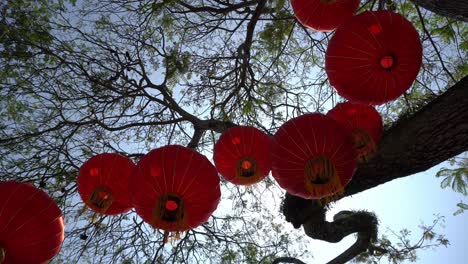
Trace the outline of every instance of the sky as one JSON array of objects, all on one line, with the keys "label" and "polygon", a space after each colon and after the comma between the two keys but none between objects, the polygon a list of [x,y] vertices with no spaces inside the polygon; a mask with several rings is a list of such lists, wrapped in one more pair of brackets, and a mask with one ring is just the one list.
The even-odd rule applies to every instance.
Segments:
[{"label": "sky", "polygon": [[[360,209],[365,209],[376,213],[380,222],[379,231],[384,232],[389,228],[396,232],[404,228],[414,231],[414,241],[418,240],[422,232],[418,227],[422,223],[431,224],[437,214],[445,217],[444,227],[438,226],[435,230],[445,235],[451,244],[446,248],[442,246],[434,250],[418,251],[418,259],[415,263],[432,264],[448,263],[453,264],[464,264],[468,258],[468,231],[467,227],[468,221],[468,211],[457,216],[452,215],[457,209],[456,204],[463,200],[464,196],[449,189],[440,189],[440,178],[434,177],[440,168],[448,165],[443,163],[424,172],[392,181],[374,188],[343,199],[336,203],[329,213],[330,221],[333,215],[341,210]],[[310,249],[313,253],[313,259],[309,260],[303,259],[308,264],[318,264],[325,263],[338,255],[355,242],[355,238],[352,234],[338,243],[334,244],[308,238],[310,242]],[[386,259],[381,263],[387,263]]]}]

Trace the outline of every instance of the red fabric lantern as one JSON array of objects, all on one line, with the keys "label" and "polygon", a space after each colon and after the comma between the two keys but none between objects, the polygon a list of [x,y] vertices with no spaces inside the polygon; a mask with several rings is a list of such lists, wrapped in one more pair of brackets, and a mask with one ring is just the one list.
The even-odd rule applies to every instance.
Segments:
[{"label": "red fabric lantern", "polygon": [[365,162],[369,160],[374,156],[377,149],[377,145],[379,142],[383,132],[383,128],[382,119],[378,112],[371,105],[356,104],[349,102],[348,102],[338,104],[326,114],[341,123],[351,130],[357,152],[359,162]]},{"label": "red fabric lantern", "polygon": [[221,175],[228,181],[235,184],[246,185],[250,185],[259,182],[268,175],[271,169],[270,153],[271,147],[271,139],[263,132],[253,127],[247,126],[238,126],[227,130],[223,133],[217,142],[214,147],[214,155],[213,157],[216,168]]},{"label": "red fabric lantern", "polygon": [[368,11],[349,19],[338,28],[331,39],[327,48],[325,66],[330,83],[340,95],[351,101],[367,104],[382,104],[395,99],[410,87],[418,74],[422,61],[422,48],[418,33],[409,21],[399,14],[388,11]]},{"label": "red fabric lantern", "polygon": [[297,19],[305,26],[315,30],[324,32],[331,31],[338,27],[343,22],[354,14],[359,5],[360,0],[291,0],[293,11]]},{"label": "red fabric lantern", "polygon": [[64,238],[64,223],[61,211],[53,199],[52,199],[43,191],[27,183],[23,183],[12,181],[0,182],[0,263],[5,264],[29,264],[33,263],[44,264],[57,255]]},{"label": "red fabric lantern", "polygon": [[129,185],[130,174],[136,166],[131,159],[115,153],[103,153],[92,157],[82,165],[78,178],[78,191],[84,203],[96,212],[108,215],[114,215],[128,212],[132,207],[130,198]]},{"label": "red fabric lantern", "polygon": [[311,113],[294,118],[284,123],[274,135],[276,143],[273,147],[272,154],[272,174],[282,188],[294,195],[307,199],[311,198],[319,199],[341,192],[351,179],[356,167],[356,156],[350,132],[347,128],[332,118],[316,113]]},{"label": "red fabric lantern", "polygon": [[131,190],[133,203],[137,213],[141,216],[144,221],[159,229],[178,232],[185,231],[198,226],[207,221],[211,214],[215,211],[221,197],[219,179],[216,169],[206,157],[191,149],[176,145],[169,145],[151,151],[142,157],[132,175]]}]

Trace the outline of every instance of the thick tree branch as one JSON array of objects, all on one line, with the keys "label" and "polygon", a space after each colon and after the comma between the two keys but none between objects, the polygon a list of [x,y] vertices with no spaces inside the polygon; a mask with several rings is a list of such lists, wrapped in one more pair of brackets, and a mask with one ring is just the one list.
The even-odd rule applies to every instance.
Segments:
[{"label": "thick tree branch", "polygon": [[279,257],[281,258],[277,258],[271,263],[273,264],[286,263],[301,264],[305,264],[305,263],[298,259],[291,257]]},{"label": "thick tree branch", "polygon": [[468,1],[464,0],[411,0],[412,2],[439,15],[449,17],[457,20],[468,21]]},{"label": "thick tree branch", "polygon": [[203,6],[194,6],[187,3],[181,1],[180,4],[181,5],[189,10],[189,12],[193,13],[202,12],[208,12],[214,14],[226,14],[233,11],[246,8],[258,2],[256,1],[248,1],[240,3],[232,4],[224,4],[225,6],[224,8],[218,7],[220,8],[202,5]]},{"label": "thick tree branch", "polygon": [[468,76],[465,77],[420,110],[408,118],[398,121],[393,127],[386,131],[379,145],[377,155],[368,163],[360,166],[345,191],[345,197],[377,186],[392,180],[424,171],[452,157],[460,154],[468,150]]},{"label": "thick tree branch", "polygon": [[357,239],[355,243],[341,254],[330,261],[326,264],[342,264],[346,263],[367,250],[373,245],[371,245],[372,239],[371,234],[370,234],[366,232],[359,232],[357,236]]},{"label": "thick tree branch", "polygon": [[222,121],[211,119],[209,120],[199,120],[194,123],[194,133],[187,147],[195,149],[198,146],[199,142],[203,136],[204,132],[207,130],[211,130],[219,133],[223,133],[226,129],[236,126],[237,125],[229,121]]},{"label": "thick tree branch", "polygon": [[321,205],[315,200],[306,200],[286,193],[282,206],[282,211],[285,216],[287,221],[292,223],[295,228],[299,228],[302,224],[306,234],[312,238],[334,243],[341,241],[345,237],[354,233],[358,233],[357,241],[351,247],[329,262],[329,264],[338,264],[345,263],[368,249],[371,242],[376,240],[378,223],[376,216],[372,213],[364,211],[342,211],[335,215],[333,223],[325,220],[326,208]]},{"label": "thick tree branch", "polygon": [[240,78],[239,87],[241,88],[245,86],[247,77],[247,73],[249,72],[251,53],[251,48],[254,36],[255,28],[267,1],[265,0],[259,0],[258,4],[253,13],[252,17],[248,23],[247,28],[247,32],[245,42],[241,44],[239,48],[239,52],[238,56],[241,57],[242,63],[240,69],[240,75],[239,80]]}]

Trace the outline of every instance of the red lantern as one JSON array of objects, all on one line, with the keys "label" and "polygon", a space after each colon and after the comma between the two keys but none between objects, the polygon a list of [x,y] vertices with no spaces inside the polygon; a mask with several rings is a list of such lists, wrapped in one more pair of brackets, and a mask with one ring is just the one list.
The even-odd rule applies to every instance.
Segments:
[{"label": "red lantern", "polygon": [[422,61],[422,48],[418,33],[409,21],[400,15],[389,11],[368,11],[349,19],[338,28],[331,39],[327,48],[325,66],[330,83],[340,95],[351,101],[367,104],[382,104],[395,99],[405,92],[412,84],[418,74]]},{"label": "red lantern", "polygon": [[351,179],[356,167],[356,156],[350,132],[347,128],[332,118],[316,113],[311,113],[294,118],[288,121],[281,126],[274,136],[276,143],[273,147],[272,154],[272,174],[282,188],[294,195],[307,199],[311,198],[319,199],[341,192]]},{"label": "red lantern", "polygon": [[78,191],[85,204],[98,213],[109,215],[114,215],[128,212],[132,207],[130,198],[129,187],[129,181],[131,173],[136,166],[131,159],[115,153],[103,153],[92,157],[82,165],[78,178]]},{"label": "red lantern", "polygon": [[44,264],[57,255],[64,238],[64,224],[61,210],[54,201],[43,191],[29,184],[12,181],[0,182],[0,263],[5,264],[28,264],[35,263]]},{"label": "red lantern", "polygon": [[217,207],[221,195],[218,175],[215,168],[206,157],[189,148],[176,145],[169,145],[151,151],[142,157],[132,175],[131,188],[132,198],[136,211],[144,221],[156,228],[168,231],[180,232],[194,228],[207,221]]},{"label": "red lantern", "polygon": [[271,169],[270,153],[271,143],[271,139],[263,132],[253,127],[245,126],[238,126],[227,130],[223,133],[217,142],[214,147],[214,155],[213,157],[216,168],[221,175],[228,181],[235,184],[246,185],[250,185],[258,182],[265,178],[269,173]]},{"label": "red lantern", "polygon": [[305,26],[315,30],[324,32],[331,31],[338,27],[343,22],[354,14],[359,5],[360,0],[291,0],[293,11],[297,19]]},{"label": "red lantern", "polygon": [[383,131],[382,119],[378,112],[371,105],[356,104],[348,102],[338,104],[326,114],[341,123],[351,130],[357,152],[359,162],[365,162],[371,159],[374,155],[376,151],[378,143],[382,135]]}]

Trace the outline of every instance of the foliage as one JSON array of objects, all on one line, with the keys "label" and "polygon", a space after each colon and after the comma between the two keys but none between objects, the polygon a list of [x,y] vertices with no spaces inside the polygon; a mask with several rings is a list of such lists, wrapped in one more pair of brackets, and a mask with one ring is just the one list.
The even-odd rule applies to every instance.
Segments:
[{"label": "foliage", "polygon": [[444,218],[440,216],[437,216],[431,225],[421,225],[422,234],[419,239],[414,242],[411,241],[414,240],[411,230],[403,229],[396,233],[394,231],[390,230],[391,235],[396,238],[396,242],[392,242],[386,235],[382,235],[378,240],[368,251],[361,254],[352,261],[355,263],[369,263],[367,264],[381,263],[382,260],[386,259],[386,263],[400,263],[406,260],[412,262],[417,262],[416,250],[424,250],[437,248],[439,246],[448,246],[449,242],[443,234],[437,234],[435,228],[443,224]]},{"label": "foliage", "polygon": [[[9,0],[0,2],[0,178],[4,180],[14,179],[32,183],[47,190],[63,209],[66,224],[66,238],[62,251],[53,263],[160,263],[171,262],[206,263],[207,258],[214,263],[269,263],[278,256],[311,257],[301,232],[290,232],[278,210],[282,190],[271,178],[248,189],[222,182],[223,202],[209,222],[184,234],[180,240],[162,247],[163,234],[142,221],[134,212],[122,216],[101,217],[84,210],[77,194],[76,177],[80,166],[92,155],[105,152],[118,152],[137,160],[151,149],[168,144],[190,145],[210,158],[214,141],[224,129],[235,124],[252,125],[272,134],[286,120],[306,112],[325,111],[342,100],[329,85],[323,68],[325,50],[332,33],[311,32],[294,20],[288,0],[261,1],[105,0],[66,1],[62,0]],[[400,100],[378,107],[389,126],[403,115],[410,115],[438,96],[467,73],[468,28],[465,24],[421,10],[421,17],[411,1],[394,1],[396,10],[411,20],[419,31],[424,47],[423,67],[414,86]],[[466,170],[448,169],[440,173],[445,185],[466,193]],[[362,1],[360,11],[377,9],[377,1]],[[390,248],[389,242],[382,237],[380,246]],[[260,2],[266,5],[257,11]]]},{"label": "foliage", "polygon": [[[454,191],[462,194],[466,197],[468,195],[467,191],[468,181],[468,158],[463,155],[459,156],[461,157],[456,157],[449,161],[452,166],[456,166],[459,168],[448,169],[450,168],[441,168],[435,177],[440,177],[444,179],[441,182],[441,188],[445,188],[450,187]],[[458,210],[453,215],[458,215],[464,212],[464,210],[468,209],[468,205],[461,201],[457,204]]]}]

